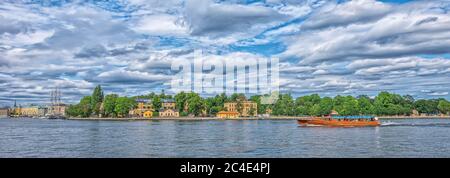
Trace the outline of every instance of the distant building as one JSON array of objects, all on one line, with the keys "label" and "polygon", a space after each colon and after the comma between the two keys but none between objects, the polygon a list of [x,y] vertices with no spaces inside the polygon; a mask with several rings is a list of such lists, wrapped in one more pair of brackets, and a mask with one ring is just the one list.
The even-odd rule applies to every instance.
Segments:
[{"label": "distant building", "polygon": [[[43,106],[39,106],[38,109],[38,115],[40,116],[44,116],[48,114],[48,107]],[[65,109],[64,110],[65,112]]]},{"label": "distant building", "polygon": [[26,106],[28,107],[24,107],[20,108],[19,115],[21,116],[30,117],[39,116],[39,107],[37,106]]},{"label": "distant building", "polygon": [[179,117],[179,112],[173,109],[163,109],[159,111],[159,116],[162,117]]},{"label": "distant building", "polygon": [[[151,112],[152,114],[150,115],[153,115],[153,110],[152,100],[148,99],[137,99],[135,100],[137,103],[137,107],[129,111],[129,115],[133,116],[134,117],[144,117],[149,116],[149,112]],[[147,115],[144,114],[147,112]]]},{"label": "distant building", "polygon": [[66,104],[60,103],[53,105],[48,109],[48,114],[52,115],[56,115],[65,116],[65,111],[67,107]]},{"label": "distant building", "polygon": [[[257,116],[257,103],[250,101],[243,101],[241,102],[240,103],[241,106],[239,106],[239,102],[230,102],[224,103],[224,107],[226,108],[226,111],[230,111],[239,112],[240,116],[248,117],[251,116]],[[243,107],[240,109],[237,107]]]},{"label": "distant building", "polygon": [[9,116],[9,113],[10,109],[8,108],[0,108],[0,117],[5,117]]},{"label": "distant building", "polygon": [[239,117],[239,113],[236,111],[222,111],[218,112],[216,116],[219,118],[237,118]]},{"label": "distant building", "polygon": [[164,99],[162,103],[162,108],[165,109],[174,109],[176,108],[176,104],[175,100],[171,99]]}]

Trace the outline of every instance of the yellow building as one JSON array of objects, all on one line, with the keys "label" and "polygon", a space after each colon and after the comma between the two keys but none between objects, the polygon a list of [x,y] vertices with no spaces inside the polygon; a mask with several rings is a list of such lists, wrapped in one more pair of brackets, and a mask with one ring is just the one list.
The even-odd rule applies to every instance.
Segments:
[{"label": "yellow building", "polygon": [[179,117],[179,112],[173,109],[162,109],[161,111],[160,109],[159,116],[162,117]]},{"label": "yellow building", "polygon": [[[151,111],[149,112],[153,113],[153,106],[151,100],[147,99],[136,99],[137,105],[137,107],[136,108],[129,111],[129,115],[133,116],[134,117],[146,117],[145,114],[147,111]],[[148,118],[148,114],[147,112],[147,116]],[[152,117],[151,115],[150,117]]]},{"label": "yellow building", "polygon": [[173,109],[173,111],[176,107],[176,102],[172,99],[165,99],[167,100],[163,100],[162,104],[162,108],[165,109]]},{"label": "yellow building", "polygon": [[218,112],[216,116],[219,118],[237,118],[239,117],[239,113],[235,111],[222,111]]},{"label": "yellow building", "polygon": [[10,115],[15,116],[20,116],[21,112],[21,108],[19,107],[15,107],[11,109],[10,114]]},{"label": "yellow building", "polygon": [[20,114],[18,115],[23,116],[28,116],[30,117],[35,116],[39,116],[39,108],[36,106],[29,106],[31,107],[26,107],[20,108],[20,112],[19,110]]},{"label": "yellow building", "polygon": [[[257,116],[257,103],[250,101],[242,101],[241,103],[240,101],[241,109],[240,116],[248,117],[249,116]],[[239,107],[239,103],[237,102],[228,102],[223,104],[226,109],[226,111],[232,111],[239,112],[238,105]],[[252,115],[250,114],[252,109],[253,109],[253,113]]]},{"label": "yellow building", "polygon": [[151,118],[153,116],[153,112],[151,111],[146,111],[143,113],[143,117],[146,118]]},{"label": "yellow building", "polygon": [[4,117],[9,116],[9,109],[7,108],[0,108],[0,117]]}]

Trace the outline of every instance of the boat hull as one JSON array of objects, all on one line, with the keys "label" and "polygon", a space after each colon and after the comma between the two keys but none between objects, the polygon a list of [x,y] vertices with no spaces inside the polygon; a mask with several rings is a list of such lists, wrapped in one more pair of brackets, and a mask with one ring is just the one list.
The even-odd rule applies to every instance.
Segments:
[{"label": "boat hull", "polygon": [[367,121],[353,120],[349,120],[345,121],[341,120],[342,121],[331,119],[323,119],[313,118],[315,119],[305,120],[297,120],[298,124],[305,126],[313,125],[314,126],[320,126],[339,127],[368,127],[379,126],[380,124],[380,122],[376,120],[374,121]]}]

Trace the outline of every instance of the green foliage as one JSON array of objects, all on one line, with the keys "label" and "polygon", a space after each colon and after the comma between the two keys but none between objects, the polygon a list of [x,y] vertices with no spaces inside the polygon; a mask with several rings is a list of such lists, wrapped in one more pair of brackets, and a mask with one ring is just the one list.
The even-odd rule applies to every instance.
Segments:
[{"label": "green foliage", "polygon": [[364,95],[365,96],[359,96],[358,99],[358,103],[359,113],[362,114],[366,115],[370,114],[374,114],[375,110],[375,109],[373,105],[372,101],[369,97]]},{"label": "green foliage", "polygon": [[129,112],[132,108],[136,107],[136,103],[134,99],[126,97],[120,97],[116,98],[116,104],[114,110],[115,114],[116,112],[118,117],[123,117],[127,116]]},{"label": "green foliage", "polygon": [[295,115],[295,103],[291,95],[289,94],[280,94],[279,98],[275,104],[274,104],[272,112],[273,115],[278,115],[291,116]]},{"label": "green foliage", "polygon": [[80,117],[81,110],[78,104],[74,105],[69,105],[66,109],[65,111],[66,115],[70,116],[79,117]]},{"label": "green foliage", "polygon": [[187,112],[181,112],[180,115],[181,117],[185,117],[189,115]]},{"label": "green foliage", "polygon": [[[266,113],[266,108],[267,110],[268,105],[262,105],[261,102],[261,96],[259,95],[253,95],[255,96],[251,96],[249,100],[255,102],[257,105],[258,106],[256,111],[258,112],[256,113],[262,113],[260,114]],[[266,96],[268,96],[267,94]]]},{"label": "green foliage", "polygon": [[91,97],[91,100],[92,112],[96,115],[100,114],[100,107],[104,97],[103,92],[100,85],[99,85],[97,86],[96,86]]},{"label": "green foliage", "polygon": [[[257,103],[258,109],[253,108],[248,111],[251,116],[256,112],[261,113],[265,113],[267,109],[271,109],[273,115],[290,116],[312,115],[316,116],[327,115],[334,109],[341,115],[355,115],[364,114],[369,115],[373,114],[380,115],[410,115],[415,108],[419,113],[433,114],[450,114],[450,102],[444,99],[421,99],[416,101],[412,96],[408,95],[403,96],[387,92],[381,92],[373,99],[365,95],[361,95],[357,97],[349,96],[342,96],[338,95],[333,98],[329,97],[321,97],[317,94],[302,96],[295,99],[289,94],[280,94],[278,100],[273,104],[261,104],[261,95],[257,95],[251,96],[249,100]],[[172,98],[172,95],[149,93],[151,94],[132,97],[120,97],[115,94],[109,94],[103,98],[103,91],[99,85],[94,90],[92,95],[83,97],[78,104],[70,105],[66,110],[67,116],[80,117],[88,117],[101,113],[100,106],[103,101],[103,108],[104,116],[111,117],[126,117],[131,109],[136,107],[135,98],[152,99],[152,103],[155,109],[161,108],[162,100]],[[237,110],[241,112],[242,108],[242,102],[246,100],[245,94],[234,94],[229,97],[223,93],[210,98],[202,98],[199,94],[191,92],[188,93],[180,92],[173,97],[176,103],[176,107],[181,111],[180,116],[186,116],[191,115],[200,116],[205,109],[208,115],[215,115],[220,111],[225,110],[224,105],[225,102],[238,102]],[[159,112],[154,112],[155,117],[159,115]],[[186,111],[183,109],[188,106]]]},{"label": "green foliage", "polygon": [[374,104],[375,114],[380,115],[407,115],[411,114],[412,109],[412,105],[410,103],[409,99],[406,99],[401,96],[397,94],[393,94],[386,92],[380,92],[376,98],[375,97]]},{"label": "green foliage", "polygon": [[205,108],[205,103],[203,99],[198,94],[194,93],[189,93],[187,102],[189,107],[188,106],[188,111],[190,114],[194,114],[195,116],[199,116],[206,107]]},{"label": "green foliage", "polygon": [[117,112],[115,111],[116,101],[118,97],[118,95],[116,94],[108,94],[110,95],[106,95],[104,101],[103,105],[104,111],[105,116],[110,117],[115,117],[117,116]]},{"label": "green foliage", "polygon": [[[313,106],[314,110],[313,108],[314,113],[311,115],[325,115],[330,114],[332,109],[333,109],[333,99],[329,97],[324,97],[324,98],[320,100],[319,104],[316,104]],[[318,107],[320,109],[315,109],[314,106]]]},{"label": "green foliage", "polygon": [[159,110],[162,106],[162,102],[160,96],[155,95],[152,99],[152,105],[154,109],[159,111]]},{"label": "green foliage", "polygon": [[176,107],[182,111],[183,110],[187,100],[187,94],[185,92],[181,92],[177,94],[174,97],[174,99],[176,103]]},{"label": "green foliage", "polygon": [[78,105],[80,113],[79,112],[78,116],[85,117],[89,117],[91,114],[92,112],[91,99],[92,101],[91,96],[87,96],[83,97],[80,101]]},{"label": "green foliage", "polygon": [[91,101],[91,96],[86,96],[82,98],[79,103],[74,105],[70,105],[66,110],[65,112],[68,116],[77,117],[88,117],[90,116],[92,112]]},{"label": "green foliage", "polygon": [[450,112],[450,102],[443,99],[440,99],[437,108],[438,106],[438,110],[442,113],[445,114],[449,114]]},{"label": "green foliage", "polygon": [[347,97],[343,97],[342,105],[339,107],[337,108],[340,108],[336,110],[339,114],[344,115],[359,115],[359,109],[358,102],[355,97],[349,96],[345,96]]},{"label": "green foliage", "polygon": [[321,111],[322,112],[319,105],[320,103],[320,96],[316,94],[312,94],[314,95],[308,95],[299,97],[295,100],[294,111],[295,115],[321,115]]},{"label": "green foliage", "polygon": [[417,100],[414,104],[414,108],[420,113],[432,114],[436,114],[440,112],[439,111],[438,107],[439,101],[434,99],[430,100],[420,99],[422,100]]}]

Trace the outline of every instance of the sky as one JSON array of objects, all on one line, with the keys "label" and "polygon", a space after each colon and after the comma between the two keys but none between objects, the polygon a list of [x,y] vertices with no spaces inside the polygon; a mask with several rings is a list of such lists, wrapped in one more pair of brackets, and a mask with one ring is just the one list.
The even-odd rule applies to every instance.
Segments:
[{"label": "sky", "polygon": [[174,74],[170,69],[172,61],[181,60],[190,61],[195,50],[201,49],[206,57],[242,58],[280,58],[280,92],[289,92],[295,96],[317,93],[323,96],[350,95],[365,95],[374,96],[381,91],[387,91],[403,95],[408,94],[418,98],[450,98],[450,1],[364,0],[345,1],[303,0],[232,0],[228,1],[214,0],[128,0],[113,1],[73,0],[1,0],[0,5],[0,106],[12,105],[16,99],[19,104],[48,103],[51,89],[58,86],[63,93],[63,102],[76,103],[83,95],[90,95],[95,85],[102,85],[105,94],[114,93],[128,96],[146,94],[170,88],[170,82]]}]

